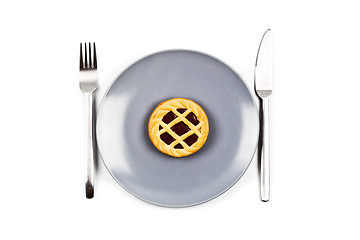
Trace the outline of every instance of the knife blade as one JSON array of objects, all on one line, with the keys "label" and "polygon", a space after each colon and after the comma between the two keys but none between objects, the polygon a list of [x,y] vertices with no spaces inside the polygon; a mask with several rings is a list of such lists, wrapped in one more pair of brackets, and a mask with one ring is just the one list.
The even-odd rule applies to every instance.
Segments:
[{"label": "knife blade", "polygon": [[260,194],[261,200],[265,202],[269,201],[270,197],[270,147],[269,124],[269,99],[273,91],[273,41],[272,32],[269,28],[264,34],[261,41],[258,52],[256,60],[255,69],[255,90],[260,99],[260,115],[261,131],[259,146],[260,168]]}]

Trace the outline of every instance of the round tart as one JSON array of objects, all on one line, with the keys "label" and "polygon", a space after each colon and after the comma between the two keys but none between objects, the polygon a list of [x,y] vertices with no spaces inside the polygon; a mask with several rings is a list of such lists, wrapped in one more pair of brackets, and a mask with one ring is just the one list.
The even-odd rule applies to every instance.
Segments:
[{"label": "round tart", "polygon": [[182,98],[174,98],[160,103],[153,112],[149,120],[148,129],[150,138],[155,147],[160,151],[168,155],[175,157],[180,157],[187,156],[196,152],[203,146],[206,141],[209,131],[209,126],[207,117],[203,109],[196,103],[190,100]]}]

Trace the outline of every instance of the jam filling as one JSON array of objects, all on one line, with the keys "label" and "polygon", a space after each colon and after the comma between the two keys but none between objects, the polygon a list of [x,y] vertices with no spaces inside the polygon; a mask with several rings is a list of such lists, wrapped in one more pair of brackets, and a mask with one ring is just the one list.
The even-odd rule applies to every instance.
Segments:
[{"label": "jam filling", "polygon": [[177,135],[181,136],[191,130],[190,129],[183,121],[180,122],[171,127],[171,130],[177,134]]},{"label": "jam filling", "polygon": [[179,143],[173,147],[176,149],[183,149],[183,146]]},{"label": "jam filling", "polygon": [[176,118],[178,117],[171,111],[167,113],[162,119],[163,122],[167,124],[168,124]]},{"label": "jam filling", "polygon": [[166,143],[168,145],[169,145],[174,141],[176,140],[168,133],[166,132],[160,135],[160,139]]},{"label": "jam filling", "polygon": [[189,147],[193,144],[198,140],[198,136],[195,134],[193,134],[191,135],[185,139],[184,140],[184,141]]},{"label": "jam filling", "polygon": [[178,108],[177,111],[181,114],[183,113],[188,109],[184,108]]},{"label": "jam filling", "polygon": [[[190,129],[183,121],[180,122],[171,127],[171,130],[179,136],[181,136],[191,130]],[[162,121],[166,124],[168,124],[178,117],[171,110],[163,117]],[[175,139],[168,133],[166,132],[160,135],[160,139],[168,145],[170,145]],[[198,136],[195,133],[183,140],[189,147],[193,144],[198,140]],[[190,112],[185,118],[195,126],[199,124],[199,121],[194,113]],[[180,114],[182,114],[188,109],[184,108],[180,108],[176,109]],[[176,149],[183,149],[184,147],[179,143],[173,147]],[[163,127],[159,125],[159,130],[163,129]]]},{"label": "jam filling", "polygon": [[199,122],[196,116],[193,112],[190,112],[186,117],[186,119],[196,126],[197,124],[198,126]]}]

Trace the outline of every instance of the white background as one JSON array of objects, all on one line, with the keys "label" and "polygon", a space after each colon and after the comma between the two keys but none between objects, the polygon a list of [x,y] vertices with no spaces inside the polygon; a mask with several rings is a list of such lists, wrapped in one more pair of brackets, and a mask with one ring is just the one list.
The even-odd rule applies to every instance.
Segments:
[{"label": "white background", "polygon": [[[259,1],[154,1],[32,1],[1,1],[0,6],[0,76],[1,86],[0,101],[1,107],[0,130],[1,152],[0,183],[0,239],[248,239],[323,239],[330,237],[337,239],[359,239],[359,219],[360,179],[359,136],[360,132],[359,95],[360,80],[359,67],[360,41],[359,28],[360,16],[355,1]],[[237,71],[245,80],[252,91],[254,66],[258,45],[266,28],[273,28],[275,48],[275,92],[271,101],[272,125],[272,197],[269,203],[259,201],[259,184],[256,160],[233,188],[215,200],[199,206],[180,209],[171,209],[154,206],[137,199],[118,186],[100,161],[96,179],[95,199],[87,200],[84,195],[85,165],[84,154],[84,100],[78,86],[79,42],[95,41],[97,45],[100,86],[96,95],[98,105],[108,86],[121,71],[139,58],[157,51],[169,49],[191,49],[207,53],[221,59]]]}]

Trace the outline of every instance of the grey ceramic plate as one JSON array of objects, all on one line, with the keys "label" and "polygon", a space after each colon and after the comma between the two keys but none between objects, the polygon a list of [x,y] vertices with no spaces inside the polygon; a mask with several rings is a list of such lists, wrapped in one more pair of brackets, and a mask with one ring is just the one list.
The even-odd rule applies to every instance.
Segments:
[{"label": "grey ceramic plate", "polygon": [[[99,113],[97,123],[97,137],[100,154],[108,170],[116,181],[124,188],[135,196],[145,201],[158,205],[172,207],[182,207],[196,205],[210,200],[220,195],[232,186],[244,174],[252,159],[257,145],[259,133],[259,121],[257,108],[251,95],[246,85],[239,75],[221,61],[207,55],[193,51],[175,50],[161,52],[145,57],[132,65],[117,77],[104,96]],[[199,151],[187,157],[176,158],[163,154],[154,147],[148,135],[148,121],[152,112],[158,104],[165,100],[178,97],[187,98],[197,102],[205,111],[209,120],[210,132],[206,143]]]}]

